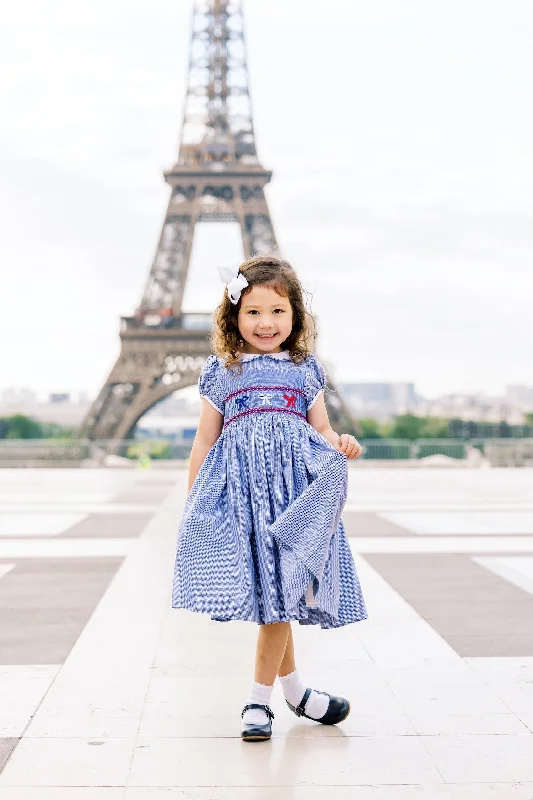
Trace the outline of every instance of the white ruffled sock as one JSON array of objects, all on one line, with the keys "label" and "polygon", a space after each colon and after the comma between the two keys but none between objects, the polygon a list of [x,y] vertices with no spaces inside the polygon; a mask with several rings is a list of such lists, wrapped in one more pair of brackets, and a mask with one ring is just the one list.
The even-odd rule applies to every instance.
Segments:
[{"label": "white ruffled sock", "polygon": [[[297,669],[288,675],[279,678],[285,698],[292,706],[297,707],[302,699],[306,689],[299,676]],[[316,720],[324,716],[329,706],[329,697],[312,690],[304,709],[306,714]]]},{"label": "white ruffled sock", "polygon": [[[248,699],[245,705],[255,703],[263,705],[269,705],[273,686],[269,686],[254,682],[252,685]],[[261,709],[250,709],[245,712],[243,716],[243,722],[248,725],[264,725],[268,723],[269,719],[265,711]]]}]

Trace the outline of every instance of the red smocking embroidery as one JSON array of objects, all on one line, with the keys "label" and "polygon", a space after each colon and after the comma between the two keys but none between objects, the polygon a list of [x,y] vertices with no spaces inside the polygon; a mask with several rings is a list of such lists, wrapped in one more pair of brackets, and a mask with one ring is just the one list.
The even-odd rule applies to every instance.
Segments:
[{"label": "red smocking embroidery", "polygon": [[268,407],[262,407],[258,408],[249,409],[233,416],[225,423],[223,427],[226,428],[229,424],[237,419],[253,413],[274,412],[289,413],[300,417],[305,420],[307,419],[306,415],[302,413],[288,408]]},{"label": "red smocking embroidery", "polygon": [[297,395],[293,395],[283,394],[283,399],[287,400],[286,401],[287,408],[295,408],[296,396]]},{"label": "red smocking embroidery", "polygon": [[245,387],[235,391],[229,394],[225,399],[226,402],[232,398],[244,392],[251,391],[262,391],[266,390],[287,391],[294,392],[304,397],[305,397],[305,393],[303,390],[292,387],[282,386],[252,386],[250,387]]}]

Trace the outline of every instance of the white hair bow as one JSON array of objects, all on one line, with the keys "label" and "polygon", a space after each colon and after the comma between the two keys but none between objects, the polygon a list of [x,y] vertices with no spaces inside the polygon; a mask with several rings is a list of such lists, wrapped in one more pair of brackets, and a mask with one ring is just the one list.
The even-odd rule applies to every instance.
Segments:
[{"label": "white hair bow", "polygon": [[249,285],[245,277],[239,271],[239,267],[227,267],[223,266],[218,268],[220,279],[226,284],[228,296],[231,303],[235,305],[238,303],[241,295],[242,289]]}]

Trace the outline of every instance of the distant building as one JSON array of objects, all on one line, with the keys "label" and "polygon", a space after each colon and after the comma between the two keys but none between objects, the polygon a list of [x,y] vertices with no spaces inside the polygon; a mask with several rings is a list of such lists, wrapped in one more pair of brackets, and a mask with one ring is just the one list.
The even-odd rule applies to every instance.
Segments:
[{"label": "distant building", "polygon": [[34,406],[37,402],[37,394],[33,391],[27,388],[22,388],[18,389],[14,387],[9,387],[2,391],[0,399],[0,406],[11,406],[15,405],[24,406]]},{"label": "distant building", "polygon": [[70,393],[58,392],[51,392],[46,402],[39,402],[36,393],[28,389],[16,389],[10,388],[3,391],[0,400],[0,416],[6,417],[18,414],[30,417],[40,422],[48,422],[66,426],[74,427],[81,423],[90,406],[90,401],[73,403]]},{"label": "distant building", "polygon": [[413,412],[418,402],[422,399],[415,393],[414,383],[348,383],[341,386],[342,395],[354,414],[360,417],[372,417],[380,419],[386,419],[396,415]]},{"label": "distant building", "polygon": [[448,394],[430,400],[417,395],[413,383],[358,383],[341,385],[343,396],[356,417],[369,417],[384,421],[401,414],[410,413],[420,417],[437,417],[477,422],[506,422],[511,425],[522,425],[524,421],[524,410],[533,409],[533,389],[525,386],[509,386],[505,397],[490,397],[481,393],[473,394]]},{"label": "distant building", "polygon": [[70,393],[51,393],[49,396],[49,403],[65,403],[70,402]]},{"label": "distant building", "polygon": [[[36,393],[28,389],[7,388],[0,395],[0,418],[20,414],[31,417],[40,422],[47,422],[77,428],[82,422],[91,407],[91,399],[86,392],[79,392],[75,397],[69,392],[50,392],[45,401],[39,401]],[[140,421],[137,429],[138,435],[167,438],[180,443],[193,438],[196,432],[198,418],[200,413],[200,397],[188,398],[175,393],[154,406]]]},{"label": "distant building", "polygon": [[148,417],[152,416],[161,417],[192,416],[199,415],[201,406],[199,397],[192,400],[185,397],[180,397],[178,392],[159,402],[149,411],[143,417]]},{"label": "distant building", "polygon": [[533,411],[533,387],[522,385],[508,385],[506,388],[505,400],[507,404],[518,407],[525,411]]},{"label": "distant building", "polygon": [[32,414],[34,418],[42,422],[48,422],[71,427],[77,427],[83,420],[90,407],[90,403],[74,403],[69,400],[63,401],[49,400],[49,402],[42,402],[37,404]]},{"label": "distant building", "polygon": [[463,394],[450,394],[431,400],[425,400],[418,405],[415,413],[419,416],[428,416],[477,422],[488,422],[492,423],[505,422],[511,425],[521,425],[524,421],[524,413],[518,408],[507,403],[500,397],[490,397],[480,394],[471,395]]},{"label": "distant building", "polygon": [[198,416],[179,416],[175,417],[150,415],[146,414],[137,422],[134,435],[136,439],[163,439],[176,444],[191,444],[196,434],[198,423]]}]

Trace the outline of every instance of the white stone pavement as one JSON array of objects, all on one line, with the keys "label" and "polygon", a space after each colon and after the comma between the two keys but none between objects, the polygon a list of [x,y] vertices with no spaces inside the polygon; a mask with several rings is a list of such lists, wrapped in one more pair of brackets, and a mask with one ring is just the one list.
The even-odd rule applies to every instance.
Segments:
[{"label": "white stone pavement", "polygon": [[[185,497],[185,472],[178,472],[177,485],[138,540],[121,539],[126,558],[63,665],[18,667],[18,684],[9,681],[9,695],[0,693],[3,736],[22,736],[0,776],[0,800],[305,800],[433,800],[533,800],[533,658],[462,658],[374,571],[358,551],[383,552],[383,537],[351,540],[370,613],[369,621],[332,632],[294,626],[300,670],[309,684],[350,698],[353,712],[340,727],[325,727],[295,718],[285,707],[278,687],[274,697],[274,737],[269,743],[245,744],[240,739],[240,712],[251,677],[256,626],[244,623],[223,624],[169,608],[177,520]],[[521,521],[509,542],[520,539],[522,553],[532,552],[533,529],[522,515],[533,510],[530,473],[524,470],[387,471],[358,469],[351,473],[349,506],[383,513],[440,514],[456,504],[462,513],[500,506],[510,517],[519,512]],[[386,540],[387,552],[403,552],[408,541],[412,552],[443,551],[437,522],[430,531],[416,530],[417,537]],[[456,530],[453,538],[475,548],[484,531]],[[507,553],[507,544],[497,530],[484,537],[486,544]],[[18,540],[1,538],[0,557],[11,557],[3,547]],[[54,490],[48,501],[61,507],[60,493]],[[5,505],[14,503],[13,492],[6,490]],[[113,474],[100,472],[102,487]],[[81,495],[75,500],[82,506],[90,502]],[[106,502],[96,491],[93,503]],[[19,529],[27,544],[27,526]]]}]

